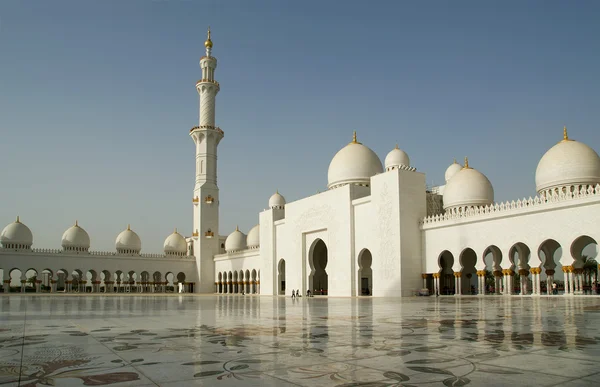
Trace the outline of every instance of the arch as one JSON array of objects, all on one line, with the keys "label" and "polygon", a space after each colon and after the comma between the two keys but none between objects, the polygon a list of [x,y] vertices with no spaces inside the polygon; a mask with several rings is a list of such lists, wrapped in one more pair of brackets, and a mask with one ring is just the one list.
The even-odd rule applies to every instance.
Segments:
[{"label": "arch", "polygon": [[278,291],[277,294],[281,295],[285,294],[286,284],[286,271],[285,258],[284,260],[283,258],[279,260],[278,266],[277,287]]},{"label": "arch", "polygon": [[252,287],[252,293],[255,294],[257,293],[257,273],[256,269],[253,269],[251,273],[251,275],[252,281],[251,279]]},{"label": "arch", "polygon": [[40,290],[43,291],[51,291],[52,287],[52,282],[54,278],[54,275],[52,270],[48,268],[44,268],[40,273],[42,283],[41,284]]},{"label": "arch", "polygon": [[37,290],[37,282],[39,279],[39,274],[37,270],[33,268],[28,268],[24,273],[25,278],[24,279],[26,280],[25,287],[25,291],[36,292]]},{"label": "arch", "polygon": [[[486,288],[485,292],[491,294],[501,294],[502,280],[501,281],[502,273],[502,251],[495,245],[489,245],[484,251],[482,257],[485,273],[485,277],[483,284]],[[480,293],[485,290],[481,289]]]},{"label": "arch", "polygon": [[580,283],[580,292],[587,293],[589,290],[590,294],[593,292],[593,284],[598,280],[598,264],[597,260],[598,250],[598,244],[595,239],[587,235],[583,235],[576,238],[572,243],[570,249],[571,256],[573,259],[573,266],[575,269],[575,276],[578,276]]},{"label": "arch", "polygon": [[328,261],[328,250],[326,244],[322,239],[318,238],[313,243],[309,251],[309,263],[311,271],[309,275],[309,288],[315,290],[314,294],[328,295],[328,275],[326,269]]},{"label": "arch", "polygon": [[238,285],[239,280],[238,276],[238,272],[236,271],[234,271],[233,274],[233,279],[232,283],[233,293],[237,293],[239,292]]},{"label": "arch", "polygon": [[512,278],[510,282],[513,288],[508,290],[508,294],[512,294],[514,289],[518,284],[518,291],[522,294],[527,294],[531,288],[530,281],[528,277],[530,273],[529,269],[530,269],[529,263],[530,257],[530,250],[528,246],[522,242],[516,242],[510,249],[508,255],[511,270],[516,271],[514,278],[514,284]]},{"label": "arch", "polygon": [[251,282],[250,271],[247,269],[245,273],[245,293],[251,293]]},{"label": "arch", "polygon": [[174,292],[175,290],[174,291],[175,279],[176,281],[175,275],[171,272],[170,271],[165,274],[166,290],[168,292]]},{"label": "arch", "polygon": [[460,253],[459,258],[459,263],[461,266],[461,274],[460,278],[461,290],[461,294],[474,294],[477,287],[477,278],[476,273],[477,255],[472,248],[467,247]]},{"label": "arch", "polygon": [[359,295],[371,296],[373,291],[372,287],[373,285],[372,262],[372,255],[369,249],[365,248],[359,252],[358,259],[358,287]]},{"label": "arch", "polygon": [[440,269],[439,272],[440,276],[439,280],[440,294],[449,295],[455,293],[455,283],[453,275],[454,256],[449,250],[443,250],[438,257],[438,265]]}]

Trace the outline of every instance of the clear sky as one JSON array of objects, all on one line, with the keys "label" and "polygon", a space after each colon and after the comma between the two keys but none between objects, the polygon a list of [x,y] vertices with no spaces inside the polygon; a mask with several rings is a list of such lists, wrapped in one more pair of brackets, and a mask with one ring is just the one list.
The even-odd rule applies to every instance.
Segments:
[{"label": "clear sky", "polygon": [[216,76],[222,87],[217,99],[217,123],[226,133],[219,147],[219,184],[221,191],[221,235],[233,231],[237,223],[245,233],[258,222],[258,215],[277,188],[290,202],[326,189],[328,164],[335,153],[349,142],[355,129],[361,142],[370,147],[383,159],[396,143],[410,155],[412,165],[426,174],[428,184],[443,184],[443,173],[452,160],[469,156],[470,164],[489,176],[499,201],[528,197],[535,194],[534,173],[541,155],[562,138],[562,125],[568,125],[570,136],[600,150],[600,76],[600,1],[370,1],[201,1],[4,1],[0,3],[0,227],[18,216],[34,231],[34,247],[59,248],[61,235],[76,219],[91,235],[93,250],[114,250],[115,236],[129,224],[141,235],[144,252],[161,252],[164,239],[176,226],[185,236],[192,233],[192,193],[194,182],[194,144],[187,133],[198,121],[198,96],[195,88],[207,25],[213,29],[214,54],[219,60]]}]

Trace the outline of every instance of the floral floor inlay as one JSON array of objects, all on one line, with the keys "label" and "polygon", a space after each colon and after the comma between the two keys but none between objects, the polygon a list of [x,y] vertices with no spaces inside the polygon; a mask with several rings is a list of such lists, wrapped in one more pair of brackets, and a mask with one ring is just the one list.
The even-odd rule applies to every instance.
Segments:
[{"label": "floral floor inlay", "polygon": [[520,386],[591,386],[600,384],[600,297],[506,297],[500,296],[387,299],[318,297],[294,299],[278,297],[236,296],[160,296],[108,295],[78,296],[2,295],[0,301],[0,386],[272,386],[501,386],[505,385]]}]

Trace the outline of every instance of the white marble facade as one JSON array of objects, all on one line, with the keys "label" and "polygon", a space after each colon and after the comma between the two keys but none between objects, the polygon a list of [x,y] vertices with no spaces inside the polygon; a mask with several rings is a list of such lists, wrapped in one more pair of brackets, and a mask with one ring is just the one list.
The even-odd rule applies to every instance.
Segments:
[{"label": "white marble facade", "polygon": [[[29,269],[62,286],[49,286],[51,291],[73,289],[68,283],[74,273],[89,291],[121,291],[160,292],[178,288],[180,282],[186,291],[201,293],[288,295],[293,291],[334,296],[372,295],[378,297],[411,296],[426,288],[432,293],[461,294],[490,292],[509,295],[514,293],[538,295],[549,291],[558,272],[564,278],[564,294],[581,294],[592,281],[583,271],[586,258],[585,249],[600,239],[600,157],[591,147],[569,138],[565,127],[562,140],[549,150],[540,161],[536,174],[536,197],[496,204],[492,183],[465,159],[464,166],[455,162],[446,169],[446,185],[427,189],[424,174],[411,165],[408,154],[396,146],[383,161],[370,149],[359,142],[356,136],[333,157],[328,172],[328,189],[318,194],[288,203],[278,191],[270,198],[268,208],[258,215],[258,224],[245,234],[239,228],[227,236],[219,236],[219,189],[217,183],[217,149],[225,134],[215,123],[215,101],[221,85],[215,80],[216,58],[212,56],[212,39],[205,41],[206,55],[201,58],[202,78],[196,85],[200,98],[199,124],[190,131],[196,150],[196,176],[192,202],[193,214],[192,236],[184,238],[176,232],[165,240],[165,253],[158,255],[142,255],[140,238],[126,230],[116,240],[116,253],[89,253],[89,237],[76,230],[63,238],[63,250],[34,250],[32,233],[19,220],[6,227],[1,236],[0,267],[4,272],[5,292],[15,268],[20,270],[22,279],[27,285]],[[490,287],[485,275],[493,272],[494,284]]]}]

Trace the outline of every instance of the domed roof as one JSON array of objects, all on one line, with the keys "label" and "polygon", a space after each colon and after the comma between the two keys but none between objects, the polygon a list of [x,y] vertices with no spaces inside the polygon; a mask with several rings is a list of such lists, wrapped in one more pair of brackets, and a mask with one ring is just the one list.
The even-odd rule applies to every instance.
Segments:
[{"label": "domed roof", "polygon": [[281,208],[285,206],[286,202],[285,198],[280,194],[279,193],[277,189],[276,193],[271,196],[269,200],[269,208]]},{"label": "domed roof", "polygon": [[450,179],[444,188],[443,199],[443,205],[444,209],[466,206],[479,206],[492,204],[494,200],[494,193],[492,185],[486,176],[480,172],[468,166],[468,159],[465,158],[465,166]]},{"label": "domed roof", "polygon": [[116,240],[116,250],[121,253],[129,254],[133,253],[138,254],[141,250],[141,240],[139,236],[135,232],[131,230],[130,225],[128,225],[127,229],[121,232],[118,236]]},{"label": "domed roof", "polygon": [[244,250],[246,249],[246,235],[241,232],[236,225],[236,230],[229,235],[226,239],[225,244],[225,248],[226,252],[232,252]]},{"label": "domed roof", "polygon": [[10,224],[5,227],[0,235],[0,243],[6,248],[30,248],[33,243],[33,236],[31,230],[27,226],[20,222],[18,215],[16,221]]},{"label": "domed roof", "polygon": [[180,255],[182,256],[187,254],[187,243],[185,239],[182,235],[177,232],[176,228],[175,231],[167,237],[164,243],[164,250],[165,254],[170,255]]},{"label": "domed roof", "polygon": [[388,168],[403,166],[410,167],[410,161],[409,157],[405,151],[399,149],[396,143],[396,147],[391,151],[387,155],[384,162],[386,171]]},{"label": "domed roof", "polygon": [[445,181],[447,182],[457,173],[463,168],[460,164],[456,162],[456,158],[453,163],[446,169],[445,176]]},{"label": "domed roof", "polygon": [[568,138],[567,130],[565,126],[563,136],[563,140],[548,150],[540,160],[537,167],[535,176],[536,184],[536,190],[539,192],[546,189],[564,185],[595,184],[600,183],[600,158],[594,150],[585,144]]},{"label": "domed roof", "polygon": [[259,247],[260,243],[260,225],[256,225],[248,232],[247,239],[247,246],[250,247]]},{"label": "domed roof", "polygon": [[61,246],[66,250],[83,250],[87,251],[90,246],[90,238],[88,233],[84,229],[79,226],[77,220],[74,225],[65,231],[62,237]]},{"label": "domed roof", "polygon": [[354,132],[354,140],[335,154],[329,166],[328,173],[328,188],[334,188],[339,185],[352,184],[368,184],[371,177],[384,171],[379,157],[369,148],[356,141],[356,132]]}]

